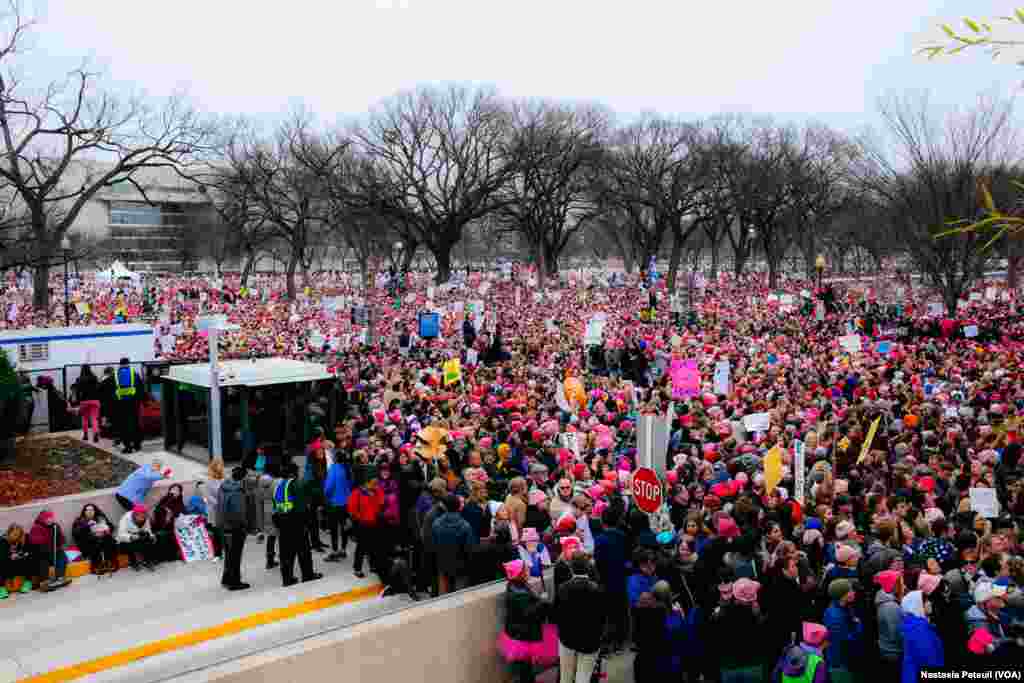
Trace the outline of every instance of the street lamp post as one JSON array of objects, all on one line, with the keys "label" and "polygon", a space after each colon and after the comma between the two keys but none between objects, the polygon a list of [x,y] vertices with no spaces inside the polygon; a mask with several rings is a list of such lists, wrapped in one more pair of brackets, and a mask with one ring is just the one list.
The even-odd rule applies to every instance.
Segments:
[{"label": "street lamp post", "polygon": [[820,291],[822,284],[822,278],[826,263],[825,262],[825,258],[823,254],[819,254],[816,258],[815,263],[815,268],[817,272],[817,286]]},{"label": "street lamp post", "polygon": [[70,304],[69,299],[69,267],[70,253],[72,248],[71,243],[68,237],[64,236],[61,241],[60,247],[63,253],[64,261],[64,308],[65,326],[69,327],[70,312],[69,309]]}]

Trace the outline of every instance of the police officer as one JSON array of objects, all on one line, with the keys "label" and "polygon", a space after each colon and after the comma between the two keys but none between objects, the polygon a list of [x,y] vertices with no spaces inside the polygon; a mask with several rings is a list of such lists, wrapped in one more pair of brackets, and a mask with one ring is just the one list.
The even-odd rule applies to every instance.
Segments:
[{"label": "police officer", "polygon": [[115,376],[115,383],[116,413],[119,424],[117,430],[124,447],[123,453],[127,454],[136,451],[141,451],[142,442],[139,426],[139,400],[142,390],[142,382],[137,373],[133,372],[128,358],[121,358]]},{"label": "police officer", "polygon": [[303,583],[322,578],[322,574],[313,572],[312,554],[306,527],[307,519],[305,493],[302,482],[297,481],[298,469],[294,463],[289,463],[283,466],[282,479],[278,484],[273,496],[273,521],[279,532],[280,564],[283,585],[286,587],[297,583],[294,573],[294,565],[297,556]]}]

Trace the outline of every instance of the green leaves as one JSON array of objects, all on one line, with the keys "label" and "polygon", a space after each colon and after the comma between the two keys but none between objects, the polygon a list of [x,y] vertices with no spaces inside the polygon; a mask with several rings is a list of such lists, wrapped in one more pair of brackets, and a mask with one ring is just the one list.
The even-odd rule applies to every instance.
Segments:
[{"label": "green leaves", "polygon": [[969,18],[964,18],[964,22],[970,29],[976,33],[981,33],[982,29],[977,22]]}]

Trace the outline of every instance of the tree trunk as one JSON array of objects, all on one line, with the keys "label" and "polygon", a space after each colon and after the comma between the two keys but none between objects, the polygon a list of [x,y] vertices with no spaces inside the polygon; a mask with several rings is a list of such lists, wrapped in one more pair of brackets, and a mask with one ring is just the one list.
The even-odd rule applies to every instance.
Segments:
[{"label": "tree trunk", "polygon": [[409,271],[419,247],[419,245],[414,243],[410,243],[405,246],[403,252],[401,266],[401,271],[405,273]]},{"label": "tree trunk", "polygon": [[363,292],[369,292],[373,286],[372,277],[372,273],[369,264],[369,259],[365,257],[358,257],[358,260],[360,272],[360,279],[363,286]]},{"label": "tree trunk", "polygon": [[542,291],[546,288],[547,272],[547,266],[544,246],[539,242],[535,247],[535,257],[537,277],[537,291]]},{"label": "tree trunk", "polygon": [[734,250],[734,275],[738,278],[743,275],[748,257],[749,255],[748,250],[741,247],[741,248]]},{"label": "tree trunk", "polygon": [[676,285],[679,267],[681,261],[683,248],[683,238],[678,232],[674,233],[669,266],[669,272],[667,278],[667,286],[669,294],[674,294],[676,289]]},{"label": "tree trunk", "polygon": [[435,277],[435,284],[440,285],[448,282],[451,276],[451,245],[443,245],[438,248],[430,248],[431,252],[434,256],[437,267],[437,273]]},{"label": "tree trunk", "polygon": [[49,283],[50,267],[49,263],[41,263],[33,269],[33,308],[38,311],[48,311],[50,303],[49,290]]},{"label": "tree trunk", "polygon": [[255,267],[257,260],[257,252],[250,250],[244,263],[241,275],[241,286],[246,287],[249,279]]},{"label": "tree trunk", "polygon": [[711,266],[710,279],[717,282],[719,265],[721,240],[712,240],[710,248],[711,250]]},{"label": "tree trunk", "polygon": [[296,287],[295,276],[299,260],[296,255],[292,255],[289,260],[286,270],[286,296],[289,301],[294,301],[296,298]]},{"label": "tree trunk", "polygon": [[635,261],[633,257],[632,249],[628,247],[620,247],[620,252],[623,258],[625,272],[631,276],[635,271]]},{"label": "tree trunk", "polygon": [[767,257],[766,259],[769,271],[769,288],[773,290],[777,287],[780,261],[780,259],[771,257]]},{"label": "tree trunk", "polygon": [[544,256],[546,271],[547,275],[553,278],[557,278],[559,271],[558,255],[552,246],[542,243],[542,247],[544,250]]},{"label": "tree trunk", "polygon": [[1017,291],[1019,276],[1018,271],[1020,264],[1020,254],[1019,243],[1020,239],[1017,235],[1011,234],[1007,234],[1007,286],[1010,291]]}]

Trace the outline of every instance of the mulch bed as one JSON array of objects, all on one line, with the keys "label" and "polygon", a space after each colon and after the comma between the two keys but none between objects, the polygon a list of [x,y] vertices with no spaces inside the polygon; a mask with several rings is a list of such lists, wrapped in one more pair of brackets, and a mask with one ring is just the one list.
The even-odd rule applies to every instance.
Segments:
[{"label": "mulch bed", "polygon": [[117,486],[137,467],[134,463],[79,441],[66,437],[48,437],[27,438],[17,444],[17,455],[13,462],[0,465],[0,506],[12,506],[25,504],[31,501],[113,487]]}]

